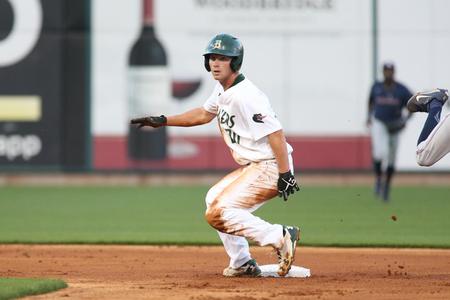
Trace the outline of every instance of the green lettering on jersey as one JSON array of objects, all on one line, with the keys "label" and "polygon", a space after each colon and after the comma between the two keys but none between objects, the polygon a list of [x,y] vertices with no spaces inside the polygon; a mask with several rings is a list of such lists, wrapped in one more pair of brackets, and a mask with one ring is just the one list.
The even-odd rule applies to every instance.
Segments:
[{"label": "green lettering on jersey", "polygon": [[225,124],[228,128],[233,128],[235,124],[234,120],[235,116],[233,115],[228,114],[225,110],[221,109],[220,109],[218,114],[217,117],[221,125]]},{"label": "green lettering on jersey", "polygon": [[222,128],[223,127],[229,127],[224,129],[227,133],[230,139],[231,143],[236,144],[240,144],[240,136],[230,129],[235,126],[235,115],[231,115],[224,110],[220,108],[217,118]]},{"label": "green lettering on jersey", "polygon": [[223,129],[227,132],[230,139],[231,143],[236,144],[240,144],[240,136],[230,129]]}]

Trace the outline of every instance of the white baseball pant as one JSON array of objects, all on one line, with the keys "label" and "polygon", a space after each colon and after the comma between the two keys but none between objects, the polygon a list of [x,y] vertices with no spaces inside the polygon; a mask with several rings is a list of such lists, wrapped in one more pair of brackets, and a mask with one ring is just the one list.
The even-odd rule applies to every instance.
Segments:
[{"label": "white baseball pant", "polygon": [[230,262],[229,266],[233,268],[238,268],[251,259],[247,238],[257,243],[262,246],[269,245],[276,247],[282,247],[283,229],[282,225],[276,224],[271,224],[252,214],[257,209],[263,205],[266,201],[277,195],[277,182],[279,175],[277,164],[275,160],[268,160],[241,167],[227,175],[210,189],[207,194],[206,199],[207,211],[206,209],[205,217],[209,224],[217,230],[227,253],[230,258]]},{"label": "white baseball pant", "polygon": [[393,134],[389,134],[387,128],[382,121],[372,117],[372,121],[371,132],[372,137],[371,141],[372,145],[372,155],[375,160],[384,162],[391,166],[395,165],[398,144],[398,140],[399,134],[397,133]]},{"label": "white baseball pant", "polygon": [[430,166],[437,162],[445,155],[450,152],[450,112],[444,117],[440,121],[429,135],[426,140],[422,141],[417,147],[416,155],[417,163],[421,166]]}]

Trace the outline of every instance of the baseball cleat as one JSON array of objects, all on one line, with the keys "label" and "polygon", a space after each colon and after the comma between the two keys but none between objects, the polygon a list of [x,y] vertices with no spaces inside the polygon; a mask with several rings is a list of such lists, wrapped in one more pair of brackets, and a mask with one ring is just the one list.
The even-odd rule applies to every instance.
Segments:
[{"label": "baseball cleat", "polygon": [[261,275],[261,271],[255,259],[248,260],[245,264],[238,268],[236,268],[228,267],[223,270],[223,276],[228,277],[260,277]]},{"label": "baseball cleat", "polygon": [[407,107],[410,112],[428,112],[428,104],[431,100],[435,99],[439,101],[443,104],[447,101],[448,97],[448,90],[442,89],[437,88],[430,91],[419,92],[414,95],[409,99],[407,103]]},{"label": "baseball cleat", "polygon": [[283,244],[280,249],[276,249],[278,255],[279,263],[279,268],[277,272],[279,276],[283,276],[287,275],[291,267],[295,257],[295,252],[300,232],[299,228],[294,226],[283,226],[284,237],[283,238]]}]

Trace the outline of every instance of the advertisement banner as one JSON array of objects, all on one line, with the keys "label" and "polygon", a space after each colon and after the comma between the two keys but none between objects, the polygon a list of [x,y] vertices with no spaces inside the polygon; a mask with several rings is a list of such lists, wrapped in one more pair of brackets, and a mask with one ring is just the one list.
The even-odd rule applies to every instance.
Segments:
[{"label": "advertisement banner", "polygon": [[86,47],[88,39],[84,36],[89,27],[89,1],[31,0],[26,1],[16,0],[0,1],[0,157],[0,169],[31,169],[38,167],[61,169],[75,168],[80,169],[86,168],[89,149],[85,146],[91,142],[86,138],[88,132],[88,96],[89,79]]}]

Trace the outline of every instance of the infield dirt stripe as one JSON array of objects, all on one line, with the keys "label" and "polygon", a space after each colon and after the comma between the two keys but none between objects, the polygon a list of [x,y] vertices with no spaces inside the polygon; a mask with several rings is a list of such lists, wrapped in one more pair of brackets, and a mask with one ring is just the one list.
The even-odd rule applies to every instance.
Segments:
[{"label": "infield dirt stripe", "polygon": [[[307,279],[293,278],[285,279],[263,278],[246,279],[222,278],[221,271],[227,264],[227,257],[222,247],[137,246],[77,245],[0,245],[0,276],[60,278],[68,282],[70,288],[54,293],[35,297],[31,299],[60,299],[69,297],[75,299],[213,299],[221,298],[277,299],[308,299],[327,298],[364,299],[450,299],[450,250],[442,249],[326,248],[300,247],[297,252],[295,265],[303,266],[311,269],[312,277]],[[276,256],[270,248],[252,247],[251,251],[260,264],[271,264],[276,260]]]}]

